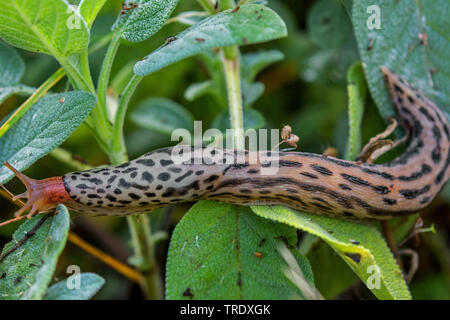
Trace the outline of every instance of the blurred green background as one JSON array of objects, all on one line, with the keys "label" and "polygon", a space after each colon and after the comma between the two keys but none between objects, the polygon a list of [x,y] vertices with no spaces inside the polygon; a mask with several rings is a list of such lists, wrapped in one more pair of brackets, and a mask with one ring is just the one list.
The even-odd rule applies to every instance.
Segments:
[{"label": "blurred green background", "polygon": [[[242,48],[242,54],[264,50],[280,50],[285,58],[264,69],[255,79],[264,85],[264,93],[246,112],[246,120],[265,128],[281,128],[288,123],[300,138],[298,150],[319,153],[332,146],[343,156],[348,135],[347,106],[348,102],[346,77],[347,69],[360,59],[349,15],[349,1],[327,0],[270,0],[268,5],[282,17],[288,26],[289,37],[260,45]],[[126,140],[130,158],[135,158],[153,149],[173,145],[168,134],[138,126],[132,116],[146,98],[163,97],[182,105],[197,120],[203,120],[203,129],[218,123],[228,124],[223,114],[227,110],[216,98],[207,95],[192,101],[186,99],[185,92],[191,84],[211,79],[205,61],[200,57],[194,57],[180,62],[144,78],[131,102],[125,129]],[[425,226],[434,223],[439,233],[420,235],[420,241],[411,240],[404,246],[412,248],[420,254],[419,269],[411,284],[412,296],[417,299],[450,299],[449,211],[450,193],[448,188],[423,215]],[[373,298],[371,294],[335,253],[322,242],[315,242],[308,253],[319,290],[326,298],[348,299]],[[97,299],[117,299],[142,298],[140,287],[69,242],[61,258],[56,275],[61,279],[67,276],[65,270],[70,265],[80,265],[82,272],[97,272],[107,280]],[[130,254],[129,236],[125,219],[112,217],[98,218],[79,217],[73,220],[72,230],[88,242],[125,262]],[[172,22],[144,43],[133,44],[123,41],[113,68],[113,76],[131,74],[134,63],[165,42],[168,37],[177,34],[186,27]],[[88,128],[83,125],[62,145],[79,159],[93,166],[107,164],[107,158],[95,143]],[[160,269],[164,273],[166,254],[171,231],[190,205],[179,205],[151,213],[152,229],[167,232],[168,236],[157,244],[157,256]],[[37,87],[59,67],[51,57],[20,51],[28,66],[23,83]],[[121,1],[109,1],[94,24],[91,36],[91,43],[108,33],[121,7]],[[385,129],[385,124],[369,96],[367,100],[363,124],[363,142]],[[61,174],[73,170],[48,155],[25,173],[39,179]],[[0,110],[0,118],[5,117],[24,100],[19,97],[12,97],[5,102]],[[90,56],[94,79],[97,77],[105,51],[105,47]],[[182,0],[173,15],[183,11],[201,10],[195,0]],[[0,199],[2,220],[11,217],[16,208],[5,199]],[[0,230],[0,245],[6,243],[17,226],[13,224]],[[22,192],[23,188],[16,179],[6,185],[14,193]],[[120,81],[116,80],[118,91],[111,90],[111,96],[120,95]],[[63,80],[56,89],[64,90],[65,84]]]}]

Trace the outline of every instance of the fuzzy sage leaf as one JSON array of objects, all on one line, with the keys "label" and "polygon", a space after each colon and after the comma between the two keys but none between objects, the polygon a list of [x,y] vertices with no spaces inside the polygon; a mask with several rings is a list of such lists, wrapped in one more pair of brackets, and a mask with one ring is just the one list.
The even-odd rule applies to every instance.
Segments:
[{"label": "fuzzy sage leaf", "polygon": [[450,50],[450,39],[447,35],[450,28],[450,21],[444,12],[450,12],[450,2],[446,0],[402,1],[379,1],[376,5],[370,0],[353,1],[353,7],[352,11],[354,30],[357,40],[360,54],[365,67],[366,76],[370,90],[381,114],[386,118],[395,114],[390,98],[386,90],[380,67],[384,66],[401,75],[410,83],[423,90],[428,97],[433,100],[450,119],[450,79],[448,54]]},{"label": "fuzzy sage leaf", "polygon": [[57,209],[57,214],[53,216],[36,216],[22,224],[13,236],[13,240],[5,246],[0,256],[0,299],[15,299],[33,300],[42,298],[53,276],[58,258],[64,247],[67,239],[70,221],[67,209],[60,204]]},{"label": "fuzzy sage leaf", "polygon": [[[18,120],[0,139],[0,162],[8,161],[19,170],[23,170],[27,168],[65,141],[72,133],[86,118],[96,103],[96,99],[93,95],[86,92],[69,92],[67,93],[50,95],[42,98],[30,108],[25,115]],[[3,184],[13,177],[13,173],[3,165],[0,169],[0,184]]]},{"label": "fuzzy sage leaf", "polygon": [[116,23],[114,28],[120,32],[122,38],[132,42],[140,42],[146,40],[161,29],[164,25],[177,5],[180,0],[126,0],[123,4],[122,10]]},{"label": "fuzzy sage leaf", "polygon": [[58,59],[65,58],[80,52],[87,47],[89,40],[89,30],[86,23],[77,10],[70,6],[68,2],[64,0],[1,0],[0,3],[2,10],[0,10],[0,38],[14,46],[30,51],[43,53],[51,55]]},{"label": "fuzzy sage leaf", "polygon": [[80,287],[78,288],[68,288],[68,284],[71,280],[70,278],[61,281],[49,287],[44,297],[45,300],[88,300],[92,298],[102,288],[106,281],[100,276],[96,274],[92,273],[82,273],[73,276],[81,277],[78,279]]},{"label": "fuzzy sage leaf", "polygon": [[289,251],[293,254],[304,276],[309,287],[314,288],[314,281],[308,261],[294,249],[297,239],[295,229],[263,219],[253,214],[249,208],[209,201],[201,201],[194,206],[183,218],[174,231],[170,245],[167,267],[166,294],[168,299],[280,299],[307,298],[302,293],[284,274],[287,266],[278,250],[279,246],[288,247]]},{"label": "fuzzy sage leaf", "polygon": [[286,207],[278,206],[252,206],[253,211],[260,216],[277,222],[281,222],[312,234],[322,239],[331,246],[379,299],[396,299],[400,300],[411,299],[411,295],[401,272],[393,256],[380,233],[373,226],[342,220],[334,219],[324,216],[295,211]]},{"label": "fuzzy sage leaf", "polygon": [[287,35],[287,30],[284,22],[273,10],[261,5],[250,4],[242,6],[238,11],[227,10],[205,19],[181,33],[161,47],[147,56],[144,60],[137,63],[134,70],[137,75],[144,76],[154,72],[183,59],[214,48],[227,46],[253,44],[278,39]]}]

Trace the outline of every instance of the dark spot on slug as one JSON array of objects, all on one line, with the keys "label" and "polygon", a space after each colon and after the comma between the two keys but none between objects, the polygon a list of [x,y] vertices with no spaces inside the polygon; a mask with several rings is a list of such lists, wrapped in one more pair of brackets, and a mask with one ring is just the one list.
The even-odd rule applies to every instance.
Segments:
[{"label": "dark spot on slug", "polygon": [[176,173],[180,173],[182,170],[181,168],[176,167],[172,167],[168,169],[170,172]]},{"label": "dark spot on slug", "polygon": [[160,161],[161,166],[164,167],[170,165],[172,165],[174,162],[172,160],[168,160],[162,159]]},{"label": "dark spot on slug", "polygon": [[112,184],[117,178],[117,176],[115,175],[111,177],[110,177],[107,182],[108,184]]},{"label": "dark spot on slug", "polygon": [[153,175],[151,173],[147,172],[143,172],[141,176],[141,180],[143,180],[149,183],[151,183],[154,179]]},{"label": "dark spot on slug", "polygon": [[420,189],[407,189],[399,190],[400,194],[402,194],[405,198],[410,199],[414,199],[423,194],[429,191],[431,186],[429,185],[427,185]]},{"label": "dark spot on slug", "polygon": [[390,193],[389,187],[388,189],[386,186],[373,186],[372,188],[376,193],[384,195]]},{"label": "dark spot on slug", "polygon": [[169,188],[160,196],[164,197],[168,197],[173,196],[176,190],[173,188]]},{"label": "dark spot on slug", "polygon": [[132,168],[134,167],[130,168],[129,168],[123,171],[122,172],[122,173],[127,174],[129,173],[137,170],[137,168]]},{"label": "dark spot on slug", "polygon": [[334,173],[328,169],[322,166],[314,164],[312,164],[311,167],[317,172],[323,175],[327,175],[330,176]]},{"label": "dark spot on slug", "polygon": [[157,178],[162,181],[166,181],[170,179],[170,174],[166,172],[163,172],[159,174]]},{"label": "dark spot on slug", "polygon": [[141,164],[145,166],[152,167],[155,165],[154,161],[150,159],[140,159],[135,162]]},{"label": "dark spot on slug", "polygon": [[346,174],[341,174],[342,177],[346,180],[354,184],[359,185],[366,186],[370,186],[370,183],[358,177]]},{"label": "dark spot on slug", "polygon": [[129,197],[135,200],[138,200],[142,197],[134,193],[129,193],[129,195],[128,193]]},{"label": "dark spot on slug", "polygon": [[309,178],[316,179],[318,179],[318,177],[314,174],[307,172],[301,172],[300,174]]},{"label": "dark spot on slug", "polygon": [[209,183],[210,183],[218,179],[220,177],[217,175],[211,175],[210,177],[204,180],[204,182]]},{"label": "dark spot on slug", "polygon": [[175,182],[180,182],[186,178],[187,177],[188,177],[193,174],[194,171],[192,170],[187,171],[184,175],[183,175],[175,179]]},{"label": "dark spot on slug", "polygon": [[280,160],[279,163],[280,167],[302,167],[303,164],[299,162],[294,161]]},{"label": "dark spot on slug", "polygon": [[397,204],[397,200],[393,199],[385,198],[383,198],[383,202],[391,206]]},{"label": "dark spot on slug", "polygon": [[107,194],[106,197],[106,198],[112,202],[118,201],[117,200],[117,198],[111,195]]}]

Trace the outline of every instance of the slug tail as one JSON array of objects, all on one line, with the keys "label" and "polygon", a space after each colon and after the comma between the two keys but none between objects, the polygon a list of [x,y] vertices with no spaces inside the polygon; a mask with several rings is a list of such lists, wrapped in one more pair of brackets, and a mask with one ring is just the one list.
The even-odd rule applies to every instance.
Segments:
[{"label": "slug tail", "polygon": [[17,218],[29,210],[28,217],[29,218],[36,214],[50,211],[55,208],[59,204],[64,203],[70,200],[70,196],[66,191],[61,177],[54,177],[41,180],[36,180],[29,177],[17,170],[7,162],[3,164],[10,169],[15,175],[25,186],[27,191],[14,197],[13,200],[15,200],[26,197],[27,201],[23,207],[14,214]]}]

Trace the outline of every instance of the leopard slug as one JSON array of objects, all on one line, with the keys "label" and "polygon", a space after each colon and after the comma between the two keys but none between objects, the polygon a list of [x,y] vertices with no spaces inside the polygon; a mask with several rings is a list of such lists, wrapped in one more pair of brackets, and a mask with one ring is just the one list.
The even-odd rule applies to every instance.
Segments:
[{"label": "leopard slug", "polygon": [[[441,190],[449,177],[450,147],[449,128],[446,117],[436,105],[400,77],[382,68],[398,117],[408,136],[409,145],[401,156],[388,163],[374,164],[347,161],[328,156],[299,152],[241,151],[187,147],[190,154],[186,160],[197,160],[197,153],[203,157],[198,161],[174,162],[172,155],[175,147],[157,150],[146,154],[137,159],[117,166],[70,173],[63,176],[40,180],[32,180],[5,163],[27,187],[27,192],[19,197],[27,197],[28,201],[19,214],[31,209],[31,214],[50,210],[60,203],[77,212],[90,215],[110,215],[121,216],[141,213],[176,203],[208,199],[243,205],[263,204],[268,205],[280,204],[299,210],[346,218],[363,219],[388,219],[416,212],[427,206]],[[278,172],[274,175],[264,175],[260,172],[270,164],[260,159],[274,155],[278,157]],[[216,161],[214,155],[222,151],[226,158],[231,158],[231,163],[220,160]],[[249,161],[255,157],[260,160]]]}]

